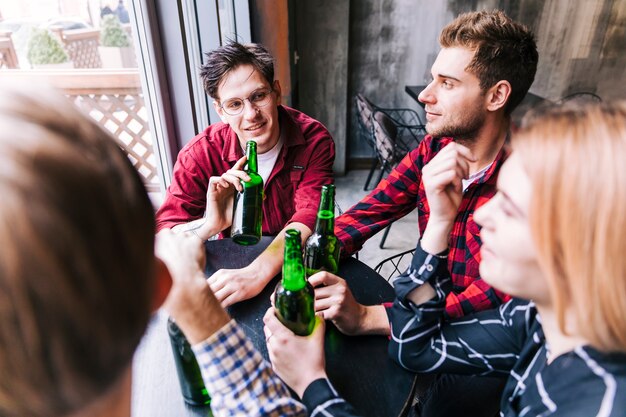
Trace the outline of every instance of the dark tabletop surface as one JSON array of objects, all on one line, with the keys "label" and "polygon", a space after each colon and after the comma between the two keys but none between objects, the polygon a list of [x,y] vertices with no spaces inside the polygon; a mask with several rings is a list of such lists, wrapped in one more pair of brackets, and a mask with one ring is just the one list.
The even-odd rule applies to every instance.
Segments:
[{"label": "dark tabletop surface", "polygon": [[[327,326],[325,347],[327,372],[331,381],[339,393],[343,396],[365,417],[399,416],[410,399],[415,377],[391,361],[387,355],[387,337],[377,336],[344,336],[330,322]],[[134,359],[132,417],[185,416],[207,416],[211,413],[208,407],[192,407],[184,403],[181,396],[165,324],[168,316],[163,312],[159,312],[152,321]],[[394,294],[392,287],[368,266],[352,257],[341,262],[339,273],[347,282],[357,301],[369,305],[393,300]],[[269,298],[280,278],[276,276],[258,297],[233,305],[227,310],[235,318],[257,349],[268,359],[262,318],[270,304]],[[237,245],[229,239],[207,242],[207,277],[221,268],[240,268],[247,265],[262,252],[274,238],[264,236],[258,245],[247,247]]]}]

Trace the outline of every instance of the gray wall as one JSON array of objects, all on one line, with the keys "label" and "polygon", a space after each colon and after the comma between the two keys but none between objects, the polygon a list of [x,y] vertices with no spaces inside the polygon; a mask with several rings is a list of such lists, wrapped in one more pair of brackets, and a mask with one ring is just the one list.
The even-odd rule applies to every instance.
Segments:
[{"label": "gray wall", "polygon": [[295,51],[298,57],[295,67],[294,103],[300,110],[322,122],[328,129],[335,140],[336,148],[335,172],[340,175],[345,173],[348,90],[348,23],[351,3],[347,0],[311,0],[303,1],[297,0],[292,3],[295,8]]},{"label": "gray wall", "polygon": [[358,142],[355,133],[354,105],[351,98],[357,93],[363,93],[377,105],[392,107],[408,107],[419,110],[418,105],[404,91],[404,85],[422,85],[439,49],[437,38],[441,29],[458,14],[466,11],[498,8],[503,10],[513,18],[529,26],[536,34],[540,58],[536,79],[530,91],[554,101],[570,93],[581,91],[593,92],[605,99],[626,98],[626,0],[428,0],[354,0],[350,2],[349,103],[348,158],[371,157],[371,151],[366,144]]},{"label": "gray wall", "polygon": [[452,14],[447,10],[445,1],[383,0],[358,0],[351,2],[350,33],[350,70],[349,74],[350,116],[350,134],[348,158],[372,157],[372,150],[367,144],[357,141],[355,133],[355,110],[352,98],[356,93],[362,93],[378,106],[387,107],[407,107],[418,111],[419,105],[404,92],[405,85],[422,85],[430,73],[430,67],[435,58],[438,48],[437,40],[439,29],[452,19]]}]

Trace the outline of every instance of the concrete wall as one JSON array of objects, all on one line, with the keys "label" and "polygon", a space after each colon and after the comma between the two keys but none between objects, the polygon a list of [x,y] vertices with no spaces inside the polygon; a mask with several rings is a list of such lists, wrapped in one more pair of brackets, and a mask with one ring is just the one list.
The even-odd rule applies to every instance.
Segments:
[{"label": "concrete wall", "polygon": [[347,144],[346,138],[347,124],[348,82],[349,18],[351,2],[347,0],[297,0],[292,3],[295,8],[295,52],[298,58],[295,66],[297,98],[296,103],[300,110],[322,122],[328,129],[335,140],[336,148],[335,172],[340,175],[345,173]]},{"label": "concrete wall", "polygon": [[335,172],[341,175],[345,172],[347,143],[348,61],[348,29],[350,0],[249,0],[250,9],[252,36],[253,41],[262,43],[275,55],[276,77],[281,83],[284,103],[295,107],[323,123],[328,129],[335,140],[336,148]]},{"label": "concrete wall", "polygon": [[[357,93],[363,93],[375,103],[382,106],[419,108],[417,104],[404,93],[404,85],[423,85],[429,69],[439,49],[437,38],[441,28],[459,14],[467,11],[501,9],[513,18],[529,26],[536,34],[540,58],[536,79],[530,91],[545,98],[556,100],[571,93],[583,91],[595,93],[605,99],[626,98],[626,0],[437,0],[352,0],[351,5],[350,34],[350,57],[349,94],[351,99]],[[370,156],[371,152],[366,144],[358,143],[355,133],[354,104],[350,103],[348,158],[360,158]]]},{"label": "concrete wall", "polygon": [[282,103],[291,107],[292,84],[290,64],[288,7],[287,0],[250,0],[249,5],[250,9],[251,29],[251,35],[254,42],[261,43],[271,52],[275,59],[275,79],[279,81],[281,86],[281,95]]},{"label": "concrete wall", "polygon": [[[538,71],[531,92],[554,101],[578,90],[595,93],[606,99],[626,97],[626,0],[305,0],[250,0],[253,38],[267,44],[277,56],[277,66],[286,101],[289,103],[287,78],[291,77],[293,105],[323,122],[331,132],[337,145],[336,173],[344,173],[347,160],[372,157],[369,146],[356,140],[353,96],[361,92],[377,105],[385,107],[409,107],[421,113],[421,107],[403,91],[406,85],[422,85],[428,80],[430,68],[439,50],[438,37],[440,30],[458,14],[473,10],[502,9],[513,18],[529,26],[536,34],[540,57]],[[288,50],[299,57],[297,65],[290,64]]]},{"label": "concrete wall", "polygon": [[351,2],[350,33],[350,64],[349,79],[350,113],[349,148],[348,158],[372,157],[371,148],[365,143],[358,142],[355,132],[355,107],[352,99],[356,93],[362,93],[375,104],[384,107],[407,107],[418,111],[419,105],[404,92],[405,85],[422,85],[430,73],[430,67],[436,56],[438,49],[437,36],[440,28],[453,17],[443,1],[389,0],[358,0]]}]

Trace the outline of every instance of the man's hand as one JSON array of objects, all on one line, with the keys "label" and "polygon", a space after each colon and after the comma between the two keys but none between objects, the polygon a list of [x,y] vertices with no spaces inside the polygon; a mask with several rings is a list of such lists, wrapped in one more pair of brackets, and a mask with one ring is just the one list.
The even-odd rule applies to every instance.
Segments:
[{"label": "man's hand", "polygon": [[215,272],[212,276],[208,278],[208,282],[212,290],[219,301],[224,308],[229,306],[237,302],[249,299],[259,294],[264,288],[268,280],[259,274],[259,268],[255,267],[255,262],[248,266],[240,269],[222,269]]},{"label": "man's hand", "polygon": [[423,249],[430,253],[439,253],[447,248],[447,240],[454,223],[462,198],[463,189],[461,180],[469,177],[469,163],[476,160],[469,149],[455,142],[451,142],[440,151],[422,170],[422,179],[430,211],[429,221],[421,240]]},{"label": "man's hand", "polygon": [[248,181],[250,178],[242,169],[247,160],[245,156],[237,161],[234,166],[221,176],[210,177],[207,190],[205,215],[204,224],[195,232],[203,239],[207,239],[225,229],[232,224],[232,218],[234,198],[234,194],[237,190],[242,191],[243,187],[240,181]]},{"label": "man's hand", "polygon": [[469,163],[475,160],[470,150],[464,146],[452,141],[446,146],[427,164],[423,167],[422,177],[430,211],[430,220],[438,222],[454,222],[462,197],[462,179],[469,177]]},{"label": "man's hand", "polygon": [[240,269],[227,269],[219,270],[208,279],[208,281],[213,291],[224,307],[227,307],[237,302],[251,298],[259,294],[268,283],[280,272],[283,262],[285,231],[290,228],[294,228],[300,231],[303,241],[311,235],[311,230],[304,224],[298,222],[294,222],[285,226],[279,233],[269,246],[247,267]]},{"label": "man's hand", "polygon": [[305,390],[315,380],[327,377],[325,370],[324,341],[325,321],[317,316],[315,327],[311,335],[307,336],[297,336],[281,323],[276,317],[274,308],[270,307],[263,318],[265,325],[264,330],[269,356],[273,368],[280,378],[288,385],[302,398]]},{"label": "man's hand", "polygon": [[206,282],[203,272],[205,260],[205,254],[203,244],[196,237],[187,233],[177,234],[169,230],[163,230],[157,235],[155,252],[158,258],[167,266],[173,282],[172,288],[163,306],[174,319],[192,344],[204,340],[228,322],[229,318],[216,299]]},{"label": "man's hand", "polygon": [[353,335],[358,334],[365,315],[365,307],[357,302],[354,298],[345,280],[331,273],[323,271],[310,276],[309,281],[315,289],[315,307],[316,313],[321,315],[326,320],[330,320],[343,333],[347,335]]},{"label": "man's hand", "polygon": [[237,191],[242,192],[243,190],[243,186],[241,182],[246,182],[250,180],[250,178],[247,173],[243,170],[245,165],[247,161],[247,156],[244,156],[237,161],[234,166],[223,174],[220,178],[229,184],[234,186]]},{"label": "man's hand", "polygon": [[355,299],[345,280],[333,274],[326,272],[320,272],[310,276],[309,281],[315,288],[315,305],[316,313],[321,315],[324,319],[329,320],[343,333],[347,335],[379,334],[384,335],[389,335],[389,324],[385,310],[382,305],[368,306],[361,305]]}]

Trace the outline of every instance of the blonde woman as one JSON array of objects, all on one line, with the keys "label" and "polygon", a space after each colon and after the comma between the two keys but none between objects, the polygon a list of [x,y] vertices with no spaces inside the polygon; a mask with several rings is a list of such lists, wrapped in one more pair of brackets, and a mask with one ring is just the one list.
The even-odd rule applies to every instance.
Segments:
[{"label": "blonde woman", "polygon": [[[481,275],[491,286],[516,297],[496,310],[485,311],[451,322],[443,321],[446,295],[451,291],[451,281],[446,265],[448,229],[444,223],[429,224],[417,248],[411,267],[394,282],[397,300],[388,312],[392,324],[391,357],[407,369],[417,372],[443,372],[467,374],[504,374],[509,376],[501,401],[501,416],[591,416],[622,417],[626,415],[626,198],[626,103],[549,109],[514,137],[512,155],[503,166],[498,181],[498,194],[475,213],[475,219],[482,226]],[[325,380],[322,340],[324,335],[317,329],[310,338],[298,338],[276,325],[273,318],[266,316],[266,323],[275,336],[269,348],[275,370],[291,386],[299,389]],[[461,180],[468,170],[466,166],[443,161],[424,175],[429,203],[452,213],[460,200]],[[307,356],[312,369],[289,367],[288,349]],[[468,153],[467,149],[459,147],[448,151]]]},{"label": "blonde woman", "polygon": [[[392,311],[393,335],[390,350],[391,356],[406,368],[419,372],[510,373],[501,403],[501,415],[621,416],[626,415],[626,248],[626,171],[623,164],[626,159],[626,103],[550,109],[516,136],[513,145],[514,152],[503,168],[499,178],[497,196],[476,212],[475,219],[482,226],[481,275],[489,284],[517,298],[495,310],[442,326],[441,316],[450,281],[442,265],[436,239],[425,242],[418,249],[411,268],[395,284],[398,298]],[[454,192],[440,188],[430,195],[441,201]]]}]

